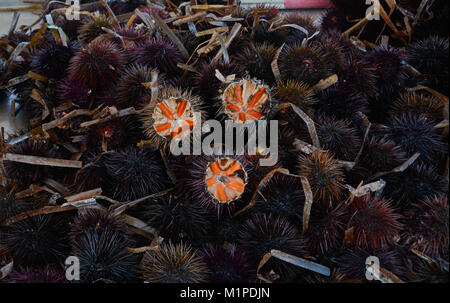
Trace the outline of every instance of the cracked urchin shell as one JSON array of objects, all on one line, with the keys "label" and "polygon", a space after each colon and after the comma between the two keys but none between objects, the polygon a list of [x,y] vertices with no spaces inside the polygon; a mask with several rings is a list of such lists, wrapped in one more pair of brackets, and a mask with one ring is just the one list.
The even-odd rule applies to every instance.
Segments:
[{"label": "cracked urchin shell", "polygon": [[175,241],[179,240],[193,242],[200,241],[204,239],[210,228],[210,222],[211,216],[207,210],[194,199],[186,197],[176,197],[172,194],[153,199],[144,205],[144,214],[147,224],[157,229],[160,235],[165,239]]},{"label": "cracked urchin shell", "polygon": [[152,93],[152,88],[148,86],[154,79],[156,75],[158,78],[158,84],[163,82],[161,75],[159,75],[157,70],[144,65],[133,64],[126,67],[118,81],[116,92],[117,103],[124,107],[124,108],[133,106],[138,108],[144,105],[148,98]]},{"label": "cracked urchin shell", "polygon": [[120,50],[111,42],[104,40],[98,40],[90,43],[84,47],[71,59],[68,71],[69,77],[73,80],[88,86],[91,89],[103,89],[113,83],[117,78],[121,69],[122,69],[124,62],[123,56]]},{"label": "cracked urchin shell", "polygon": [[416,203],[412,204],[410,208],[405,215],[406,219],[406,225],[404,238],[406,244],[430,257],[444,256],[448,253],[449,237],[449,210],[447,196],[440,196],[428,197]]},{"label": "cracked urchin shell", "polygon": [[65,216],[58,214],[50,214],[48,215],[39,215],[30,217],[11,224],[3,230],[1,242],[7,246],[16,266],[27,266],[40,267],[55,263],[56,264],[62,263],[69,254],[70,248],[67,235],[69,228]]},{"label": "cracked urchin shell", "polygon": [[225,63],[218,61],[210,63],[205,62],[200,65],[197,73],[194,77],[194,89],[195,93],[199,95],[202,99],[205,104],[208,108],[208,111],[211,117],[214,117],[217,110],[220,106],[217,101],[217,96],[223,84],[220,80],[216,78],[216,68],[224,77],[234,74],[238,77],[242,77],[244,73],[242,67],[238,65],[231,63]]},{"label": "cracked urchin shell", "polygon": [[162,244],[159,250],[153,251],[149,251],[145,253],[142,262],[142,273],[146,282],[155,283],[196,283],[207,282],[209,271],[207,266],[197,252],[185,244],[170,244]]},{"label": "cracked urchin shell", "polygon": [[[26,187],[32,184],[36,184],[43,180],[45,177],[49,176],[50,169],[46,166],[29,164],[6,160],[4,159],[3,164],[7,177],[13,179],[20,184]],[[47,141],[43,140],[27,139],[11,146],[8,150],[8,153],[20,155],[25,155],[42,157],[51,158],[55,156],[55,152]]]},{"label": "cracked urchin shell", "polygon": [[427,96],[423,94],[413,93],[403,93],[398,100],[393,103],[390,112],[391,116],[400,116],[403,114],[411,113],[419,117],[424,117],[433,121],[438,122],[444,119],[443,112],[443,108],[444,106],[440,100],[433,96]]},{"label": "cracked urchin shell", "polygon": [[217,207],[220,214],[221,207],[230,206],[239,200],[246,191],[250,168],[243,156],[227,155],[207,155],[203,154],[198,156],[194,156],[189,164],[175,163],[174,167],[174,171],[177,176],[177,187],[187,195],[197,197],[198,201],[205,207],[211,209]]},{"label": "cracked urchin shell", "polygon": [[326,57],[322,49],[316,46],[304,46],[296,44],[297,45],[287,46],[280,55],[279,62],[279,67],[282,78],[285,81],[290,79],[304,82],[312,86],[316,84],[321,80],[331,75],[332,71],[333,62],[328,62]]},{"label": "cracked urchin shell", "polygon": [[177,66],[178,63],[183,61],[182,55],[178,48],[171,42],[165,38],[155,38],[151,39],[148,39],[140,43],[128,53],[128,58],[131,63],[146,65],[149,67],[156,68],[161,72],[172,77],[179,74],[179,70]]},{"label": "cracked urchin shell", "polygon": [[75,55],[79,48],[78,43],[70,41],[67,47],[61,44],[54,42],[47,44],[38,51],[32,58],[30,65],[31,70],[36,73],[46,77],[58,79],[63,78],[66,73],[66,69],[68,66],[71,58]]},{"label": "cracked urchin shell", "polygon": [[333,157],[330,152],[313,151],[309,156],[301,156],[299,160],[299,174],[306,177],[310,184],[315,200],[325,205],[338,199],[342,191],[344,181],[342,167]]},{"label": "cracked urchin shell", "polygon": [[435,165],[438,160],[445,155],[448,149],[445,139],[434,126],[434,123],[424,116],[420,116],[418,117],[410,113],[407,113],[400,116],[393,116],[388,126],[384,131],[386,138],[394,141],[406,152],[409,157],[418,152],[421,154],[417,161],[434,165]]},{"label": "cracked urchin shell", "polygon": [[240,249],[235,246],[231,245],[227,248],[217,245],[208,245],[201,253],[203,260],[208,266],[210,273],[208,280],[213,283],[248,283],[255,274],[250,266],[248,261],[244,253]]},{"label": "cracked urchin shell", "polygon": [[146,136],[151,142],[157,146],[165,149],[170,147],[171,143],[180,142],[189,135],[189,140],[195,140],[194,131],[199,125],[200,121],[205,118],[202,101],[196,96],[187,91],[184,92],[178,88],[169,86],[159,90],[158,97],[148,103],[144,108],[140,116]]},{"label": "cracked urchin shell", "polygon": [[272,106],[272,99],[270,89],[260,81],[255,79],[242,79],[230,83],[224,90],[221,97],[222,103],[222,110],[226,116],[236,123],[241,123],[257,121],[266,118],[270,113]]},{"label": "cracked urchin shell", "polygon": [[348,224],[349,228],[354,227],[354,234],[355,244],[359,247],[366,249],[368,248],[377,249],[381,248],[393,242],[395,237],[401,232],[403,225],[400,221],[402,217],[400,214],[396,213],[396,209],[392,205],[391,201],[386,199],[380,199],[369,194],[364,196],[356,198],[351,204],[349,213],[351,216]]},{"label": "cracked urchin shell", "polygon": [[131,146],[110,152],[104,155],[104,164],[106,168],[108,181],[105,185],[105,189],[112,198],[122,201],[134,200],[142,197],[160,192],[168,187],[170,182],[162,159],[160,153],[156,148],[150,147],[139,148]]},{"label": "cracked urchin shell", "polygon": [[265,81],[266,83],[273,84],[275,81],[272,70],[271,64],[275,56],[277,49],[272,45],[266,43],[258,44],[260,43],[255,44],[251,43],[241,52],[237,53],[236,58],[236,62],[242,66],[248,71],[250,76]]},{"label": "cracked urchin shell", "polygon": [[[252,264],[256,266],[264,256],[273,249],[281,250],[283,252],[297,256],[305,256],[305,246],[304,241],[299,232],[294,225],[282,217],[271,214],[264,214],[256,213],[241,226],[241,230],[239,234],[239,247],[245,252]],[[283,278],[289,280],[297,272],[298,268],[292,265],[274,258],[271,258],[264,266],[261,270],[262,273],[267,272],[272,269]]]},{"label": "cracked urchin shell", "polygon": [[95,282],[100,281],[127,282],[136,281],[138,278],[139,267],[136,255],[128,251],[128,247],[132,245],[129,239],[130,237],[128,230],[124,221],[111,213],[104,210],[88,210],[83,212],[74,220],[70,234],[72,249],[72,255],[79,258],[80,270],[80,277],[82,282]]}]

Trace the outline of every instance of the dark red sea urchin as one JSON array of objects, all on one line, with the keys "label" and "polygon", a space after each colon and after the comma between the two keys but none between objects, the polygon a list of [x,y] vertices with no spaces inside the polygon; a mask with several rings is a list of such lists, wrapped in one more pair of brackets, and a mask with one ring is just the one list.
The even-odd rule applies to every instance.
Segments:
[{"label": "dark red sea urchin", "polygon": [[390,49],[381,48],[379,49],[375,49],[368,53],[363,56],[362,61],[370,67],[375,68],[375,73],[377,78],[378,88],[381,93],[391,93],[401,85],[405,77],[403,69],[404,59],[404,54],[397,50],[392,48]]},{"label": "dark red sea urchin", "polygon": [[249,263],[244,253],[236,247],[232,245],[226,248],[222,246],[214,245],[210,245],[204,249],[201,254],[204,261],[208,266],[210,273],[208,280],[213,283],[248,283],[256,274],[249,265]]},{"label": "dark red sea urchin", "polygon": [[70,78],[75,81],[86,85],[91,89],[103,89],[111,85],[116,80],[123,65],[124,61],[122,54],[118,48],[111,42],[103,40],[94,41],[85,46],[71,59],[68,71]]},{"label": "dark red sea urchin", "polygon": [[376,249],[381,248],[394,241],[394,237],[399,234],[403,227],[399,220],[402,218],[391,205],[391,201],[384,199],[380,199],[369,194],[355,199],[350,206],[350,219],[348,223],[349,228],[354,227],[354,237],[356,245],[364,249],[371,248]]},{"label": "dark red sea urchin", "polygon": [[[147,66],[141,65],[136,65],[132,64],[126,68],[118,81],[118,84],[116,88],[117,102],[121,107],[129,107],[133,106],[136,108],[142,107],[152,93],[152,89],[143,85],[152,82],[154,76],[158,71]],[[161,83],[162,75],[158,75],[158,82]]]},{"label": "dark red sea urchin", "polygon": [[411,247],[431,257],[445,256],[448,252],[449,238],[449,209],[447,200],[447,196],[440,196],[428,197],[416,203],[412,204],[410,209],[406,215],[406,230],[405,239],[407,244]]},{"label": "dark red sea urchin", "polygon": [[448,38],[441,38],[437,36],[431,36],[427,38],[414,43],[409,44],[406,50],[407,54],[407,62],[417,69],[423,74],[420,78],[422,83],[436,89],[442,93],[447,95],[448,93],[449,72],[448,68],[449,64],[449,42]]},{"label": "dark red sea urchin", "polygon": [[361,282],[369,282],[366,277],[367,268],[366,263],[368,257],[374,256],[378,258],[380,262],[380,267],[389,271],[395,275],[400,276],[404,274],[404,267],[401,256],[400,254],[388,246],[387,246],[382,249],[362,249],[358,247],[352,248],[346,248],[343,252],[343,254],[336,259],[336,264],[338,268],[350,278],[357,279]]}]

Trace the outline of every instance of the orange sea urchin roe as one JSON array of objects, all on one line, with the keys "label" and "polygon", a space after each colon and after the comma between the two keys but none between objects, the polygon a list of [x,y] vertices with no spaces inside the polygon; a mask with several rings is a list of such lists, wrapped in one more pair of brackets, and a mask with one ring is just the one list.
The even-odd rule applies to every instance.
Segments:
[{"label": "orange sea urchin roe", "polygon": [[251,80],[242,80],[240,81],[231,83],[225,90],[223,94],[223,104],[225,109],[225,113],[236,122],[243,123],[249,121],[253,121],[262,119],[266,115],[270,108],[270,96],[265,86]]},{"label": "orange sea urchin roe", "polygon": [[212,197],[219,201],[221,203],[228,203],[239,198],[245,190],[247,175],[241,163],[235,159],[229,158],[222,158],[208,164],[206,171],[206,178],[205,180],[208,191]]},{"label": "orange sea urchin roe", "polygon": [[190,102],[184,98],[180,97],[171,97],[164,100],[156,105],[152,116],[154,120],[154,128],[160,136],[169,139],[181,139],[193,131],[192,129],[196,122],[193,109]]}]

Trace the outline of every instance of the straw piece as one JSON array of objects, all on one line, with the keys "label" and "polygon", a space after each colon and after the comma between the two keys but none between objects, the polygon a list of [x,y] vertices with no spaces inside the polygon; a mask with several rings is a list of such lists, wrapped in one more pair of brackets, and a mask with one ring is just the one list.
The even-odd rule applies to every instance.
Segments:
[{"label": "straw piece", "polygon": [[306,231],[307,231],[309,223],[310,216],[313,202],[313,195],[308,179],[305,177],[300,177],[305,196],[305,202],[303,211],[302,222],[302,231],[304,235]]},{"label": "straw piece", "polygon": [[318,273],[326,276],[330,276],[331,272],[330,268],[314,262],[292,255],[278,250],[273,249],[263,257],[258,266],[257,271],[258,275],[260,270],[264,265],[270,258],[270,257],[274,257],[278,259],[289,263],[302,268]]},{"label": "straw piece", "polygon": [[301,117],[302,119],[306,124],[311,138],[314,146],[320,149],[320,143],[315,126],[315,124],[313,120],[304,112],[298,107],[290,102],[290,104],[295,113]]}]

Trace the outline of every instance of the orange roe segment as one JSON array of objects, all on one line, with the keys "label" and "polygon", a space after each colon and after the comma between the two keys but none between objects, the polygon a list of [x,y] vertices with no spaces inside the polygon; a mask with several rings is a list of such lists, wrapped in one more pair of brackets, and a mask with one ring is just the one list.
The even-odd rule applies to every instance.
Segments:
[{"label": "orange roe segment", "polygon": [[164,103],[159,103],[158,106],[162,111],[163,113],[168,119],[173,120],[174,120],[174,116],[170,110],[168,109]]}]

